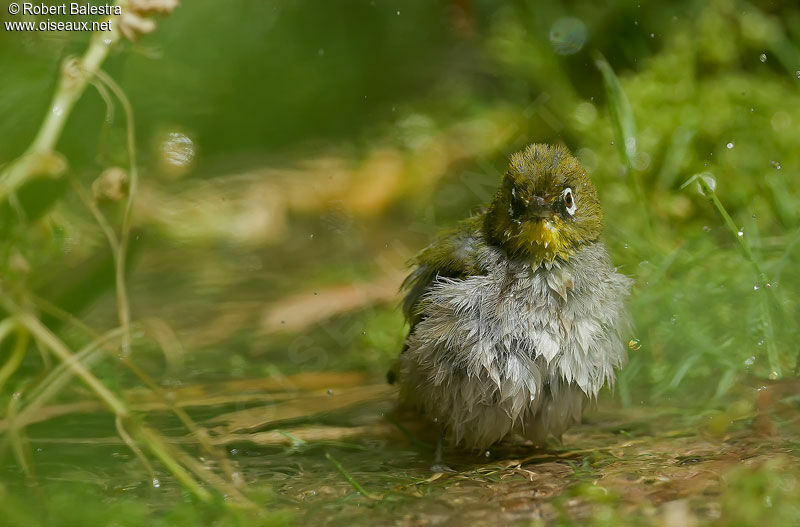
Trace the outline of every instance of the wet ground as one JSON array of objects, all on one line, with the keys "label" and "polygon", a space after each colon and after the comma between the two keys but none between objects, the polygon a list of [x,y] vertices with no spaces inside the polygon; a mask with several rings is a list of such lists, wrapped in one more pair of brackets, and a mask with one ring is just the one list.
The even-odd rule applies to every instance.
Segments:
[{"label": "wet ground", "polygon": [[[648,524],[665,525],[734,524],[751,513],[774,525],[796,517],[800,487],[800,435],[798,431],[796,385],[787,383],[743,389],[741,398],[726,409],[708,411],[701,415],[670,407],[621,408],[610,399],[602,400],[580,424],[542,450],[513,440],[483,453],[447,448],[444,460],[456,473],[432,473],[433,441],[428,427],[413,416],[395,413],[391,388],[366,382],[362,374],[330,372],[184,386],[171,390],[170,399],[187,410],[208,430],[213,442],[228,452],[238,479],[246,482],[246,493],[267,510],[281,512],[298,525],[429,525]],[[159,471],[157,488],[151,488],[148,476],[93,403],[74,403],[43,408],[40,421],[29,428],[39,482],[35,493],[68,482],[95,485],[107,504],[126,497],[145,498],[157,510],[185,497],[171,477]],[[175,442],[191,447],[194,441],[182,431],[163,404],[142,392],[128,392],[128,400]],[[200,456],[209,468],[217,468],[214,460]],[[19,469],[6,465],[7,476]]]}]

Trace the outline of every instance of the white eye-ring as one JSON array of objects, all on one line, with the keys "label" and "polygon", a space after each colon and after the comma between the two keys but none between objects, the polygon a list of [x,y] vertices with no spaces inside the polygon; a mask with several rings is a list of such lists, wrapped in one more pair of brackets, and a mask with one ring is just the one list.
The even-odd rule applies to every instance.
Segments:
[{"label": "white eye-ring", "polygon": [[577,207],[571,188],[569,187],[563,190],[562,196],[563,202],[567,212],[571,215],[574,215]]}]

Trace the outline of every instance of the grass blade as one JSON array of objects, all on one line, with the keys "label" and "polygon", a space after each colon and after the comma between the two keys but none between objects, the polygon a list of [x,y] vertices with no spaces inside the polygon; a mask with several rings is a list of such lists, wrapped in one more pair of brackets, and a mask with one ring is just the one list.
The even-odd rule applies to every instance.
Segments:
[{"label": "grass blade", "polygon": [[622,87],[616,75],[608,62],[599,52],[595,58],[595,64],[602,74],[607,97],[607,101],[611,118],[611,123],[614,129],[616,146],[623,163],[629,170],[633,168],[633,162],[636,151],[636,126],[632,108]]},{"label": "grass blade", "polygon": [[364,489],[344,468],[333,456],[326,452],[325,456],[343,476],[351,485],[354,489],[362,495],[372,500],[376,500],[380,498],[371,494]]}]

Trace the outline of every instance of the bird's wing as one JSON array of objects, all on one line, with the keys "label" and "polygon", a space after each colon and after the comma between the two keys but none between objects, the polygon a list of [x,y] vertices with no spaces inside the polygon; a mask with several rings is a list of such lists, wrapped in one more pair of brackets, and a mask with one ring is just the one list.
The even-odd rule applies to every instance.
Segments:
[{"label": "bird's wing", "polygon": [[403,313],[412,330],[421,319],[420,310],[425,295],[438,277],[460,279],[485,273],[482,255],[488,249],[481,232],[479,215],[463,222],[453,229],[443,233],[430,245],[421,251],[413,260],[414,269],[403,282],[401,289],[405,294],[402,303]]},{"label": "bird's wing", "polygon": [[[416,255],[412,262],[415,267],[402,283],[401,290],[405,293],[402,303],[402,310],[406,320],[410,324],[409,336],[413,331],[415,326],[422,318],[421,309],[424,304],[426,294],[439,277],[455,279],[463,279],[467,277],[484,274],[486,270],[483,265],[484,257],[488,247],[481,233],[481,216],[476,216],[463,222],[453,229],[442,233],[434,242]],[[399,361],[396,361],[387,373],[387,379],[390,384],[394,384],[399,373]],[[405,352],[408,346],[407,341],[400,354]]]}]

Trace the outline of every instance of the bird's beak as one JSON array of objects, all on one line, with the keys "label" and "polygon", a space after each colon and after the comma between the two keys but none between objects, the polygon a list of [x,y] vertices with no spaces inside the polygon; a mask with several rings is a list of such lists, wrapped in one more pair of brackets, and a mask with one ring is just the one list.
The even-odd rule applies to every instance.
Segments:
[{"label": "bird's beak", "polygon": [[552,217],[554,214],[552,207],[544,198],[538,196],[534,196],[530,201],[526,210],[526,215],[531,219],[546,219]]}]

